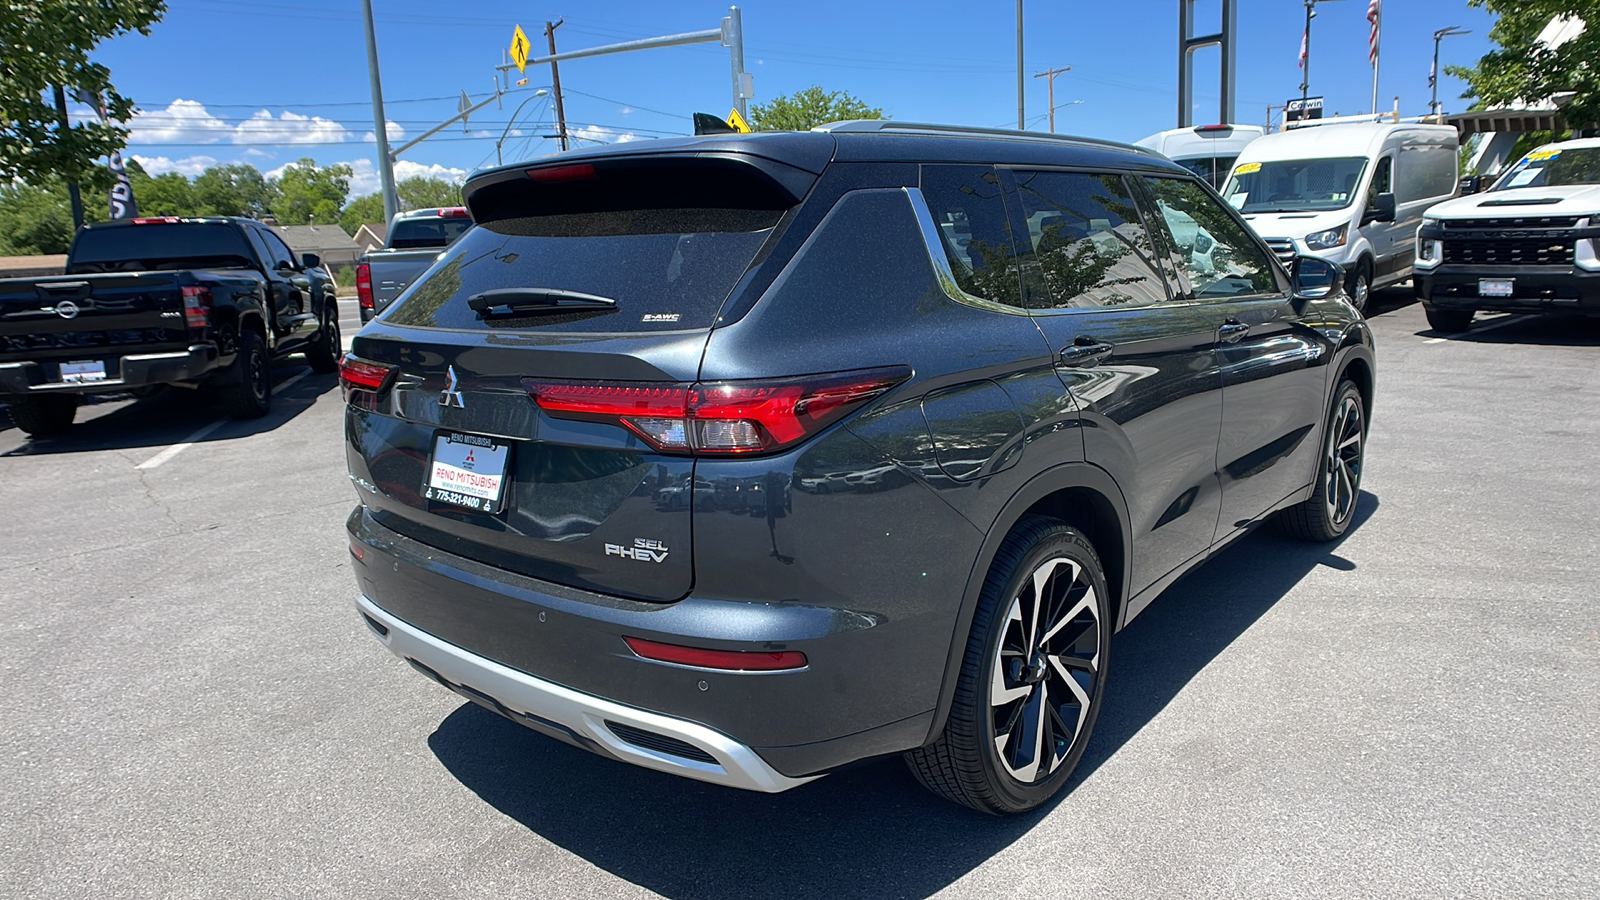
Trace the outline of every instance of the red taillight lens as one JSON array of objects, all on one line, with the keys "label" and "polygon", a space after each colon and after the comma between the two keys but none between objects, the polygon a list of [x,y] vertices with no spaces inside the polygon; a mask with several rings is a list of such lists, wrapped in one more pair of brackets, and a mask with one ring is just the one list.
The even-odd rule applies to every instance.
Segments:
[{"label": "red taillight lens", "polygon": [[206,328],[210,323],[210,317],[213,306],[213,298],[209,289],[201,286],[183,286],[181,290],[183,301],[185,319],[188,327],[198,329]]},{"label": "red taillight lens", "polygon": [[148,217],[136,218],[132,220],[133,224],[138,225],[163,224],[172,224],[180,222],[180,218],[173,216],[167,216],[165,217]]},{"label": "red taillight lens", "polygon": [[438,210],[437,215],[444,218],[465,218],[469,217],[469,211],[464,207],[454,207],[452,208],[442,208]]},{"label": "red taillight lens", "polygon": [[362,390],[376,392],[381,391],[396,368],[390,366],[366,361],[347,354],[340,360],[340,381],[347,395],[352,390]]},{"label": "red taillight lens", "polygon": [[359,306],[363,309],[370,310],[374,309],[374,298],[371,279],[370,265],[366,263],[361,263],[357,265],[356,276],[356,286]]},{"label": "red taillight lens", "polygon": [[593,165],[584,163],[526,170],[527,177],[536,182],[555,183],[596,179],[597,174]]},{"label": "red taillight lens", "polygon": [[524,385],[541,409],[553,417],[612,422],[634,431],[654,449],[671,454],[740,455],[779,451],[800,443],[911,376],[908,367],[891,368],[758,382],[734,381],[663,385],[598,382],[547,383],[525,378]]},{"label": "red taillight lens", "polygon": [[798,651],[733,651],[688,647],[651,641],[632,637],[624,637],[624,641],[635,654],[642,658],[688,666],[735,671],[773,671],[805,668],[808,663],[805,653]]}]

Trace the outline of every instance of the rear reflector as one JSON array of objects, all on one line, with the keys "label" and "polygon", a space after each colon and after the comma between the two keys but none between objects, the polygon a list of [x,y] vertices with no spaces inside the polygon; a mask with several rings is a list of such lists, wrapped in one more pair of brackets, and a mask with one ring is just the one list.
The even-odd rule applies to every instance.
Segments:
[{"label": "rear reflector", "polygon": [[536,182],[555,183],[596,179],[597,174],[592,164],[584,163],[526,170],[527,177]]},{"label": "rear reflector", "polygon": [[381,391],[391,374],[395,371],[394,367],[365,361],[351,355],[347,354],[340,360],[340,380],[347,393],[352,390]]},{"label": "rear reflector", "polygon": [[773,671],[799,669],[808,666],[806,655],[799,651],[731,651],[689,647],[662,643],[631,637],[624,637],[624,641],[635,654],[642,658],[688,666],[735,671]]},{"label": "rear reflector", "polygon": [[610,382],[545,382],[524,378],[524,386],[541,409],[554,418],[602,421],[630,429],[654,449],[667,453],[697,455],[743,455],[776,452],[798,444],[908,378],[912,371],[904,366],[880,369],[761,381],[732,381],[663,385]]},{"label": "rear reflector", "polygon": [[359,307],[368,310],[374,309],[374,297],[371,280],[370,265],[366,263],[361,263],[357,265],[356,276],[356,285]]}]

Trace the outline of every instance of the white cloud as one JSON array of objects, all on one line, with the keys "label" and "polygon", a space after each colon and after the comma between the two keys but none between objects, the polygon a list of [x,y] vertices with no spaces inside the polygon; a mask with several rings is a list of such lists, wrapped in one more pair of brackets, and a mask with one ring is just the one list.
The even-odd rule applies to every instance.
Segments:
[{"label": "white cloud", "polygon": [[176,98],[164,111],[141,111],[135,114],[130,123],[129,143],[214,143],[225,139],[232,129],[223,121],[209,114],[202,103]]},{"label": "white cloud", "polygon": [[619,112],[624,115],[632,114],[635,110],[630,107],[624,106],[619,109]]},{"label": "white cloud", "polygon": [[[437,179],[459,184],[465,179],[468,170],[435,164],[423,164],[408,160],[397,160],[394,167],[396,182],[419,176]],[[367,158],[344,162],[352,169],[349,197],[353,198],[376,193],[381,189],[375,161]]]},{"label": "white cloud", "polygon": [[135,154],[132,158],[151,176],[157,176],[171,172],[176,172],[191,179],[205,170],[218,164],[218,160],[210,156],[197,155],[175,160],[164,156],[147,156]]},{"label": "white cloud", "polygon": [[247,149],[243,152],[246,157],[265,158],[272,158],[276,154],[252,147]]},{"label": "white cloud", "polygon": [[569,127],[568,132],[569,137],[593,142],[606,143],[623,143],[642,139],[638,135],[631,132],[619,131],[601,126],[584,126],[580,127]]},{"label": "white cloud", "polygon": [[[397,123],[391,120],[386,120],[386,136],[388,141],[392,144],[399,142],[405,137],[406,133],[405,129]],[[362,140],[368,142],[375,142],[376,138],[375,132],[370,130],[364,133]]]},{"label": "white cloud", "polygon": [[339,122],[316,116],[305,116],[284,110],[276,120],[270,111],[262,109],[258,111],[234,130],[232,141],[236,144],[261,144],[270,143],[293,144],[322,144],[343,142],[349,138],[350,132]]}]

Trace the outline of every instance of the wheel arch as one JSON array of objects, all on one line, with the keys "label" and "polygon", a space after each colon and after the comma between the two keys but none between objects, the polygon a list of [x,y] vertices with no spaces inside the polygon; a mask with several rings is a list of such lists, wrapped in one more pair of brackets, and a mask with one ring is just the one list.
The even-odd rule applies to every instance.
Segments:
[{"label": "wheel arch", "polygon": [[1068,463],[1039,473],[1020,488],[1004,506],[988,530],[966,584],[952,636],[935,714],[925,741],[932,742],[944,729],[952,704],[971,626],[987,576],[1003,541],[1026,516],[1038,514],[1058,518],[1085,534],[1101,559],[1112,596],[1110,604],[1118,631],[1124,622],[1131,578],[1131,525],[1124,495],[1114,478],[1104,470],[1089,463]]}]

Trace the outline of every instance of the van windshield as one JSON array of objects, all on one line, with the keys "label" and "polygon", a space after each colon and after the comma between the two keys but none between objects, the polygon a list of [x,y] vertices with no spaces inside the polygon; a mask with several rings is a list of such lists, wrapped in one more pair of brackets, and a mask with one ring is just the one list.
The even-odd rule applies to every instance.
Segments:
[{"label": "van windshield", "polygon": [[1600,147],[1583,147],[1574,149],[1536,150],[1523,158],[1490,190],[1499,191],[1527,187],[1555,186],[1600,183]]},{"label": "van windshield", "polygon": [[1363,157],[1349,157],[1241,163],[1235,168],[1222,196],[1235,208],[1245,213],[1323,211],[1347,208],[1356,199],[1367,159]]}]

